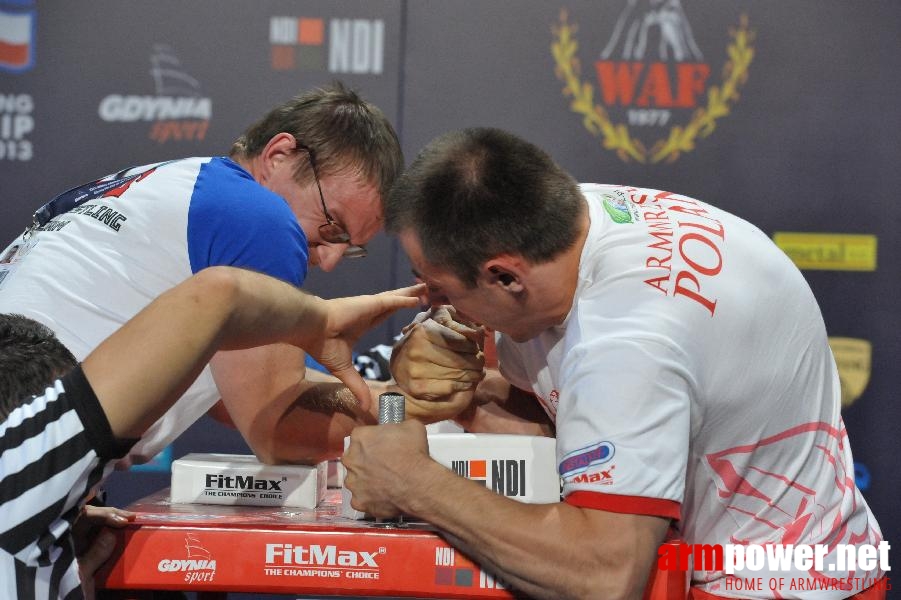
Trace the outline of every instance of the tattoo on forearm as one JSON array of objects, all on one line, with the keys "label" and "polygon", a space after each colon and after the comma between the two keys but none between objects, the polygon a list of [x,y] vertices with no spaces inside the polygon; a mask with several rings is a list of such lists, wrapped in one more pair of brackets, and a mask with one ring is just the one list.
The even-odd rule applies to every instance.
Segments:
[{"label": "tattoo on forearm", "polygon": [[321,383],[311,387],[302,393],[298,399],[298,403],[304,408],[309,410],[328,414],[338,412],[355,418],[359,412],[358,401],[348,388],[338,383]]}]

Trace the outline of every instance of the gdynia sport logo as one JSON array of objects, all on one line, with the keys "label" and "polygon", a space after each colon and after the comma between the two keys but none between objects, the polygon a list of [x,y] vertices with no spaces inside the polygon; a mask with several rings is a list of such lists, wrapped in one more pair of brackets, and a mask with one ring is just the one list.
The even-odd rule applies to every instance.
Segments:
[{"label": "gdynia sport logo", "polygon": [[874,586],[892,589],[888,577],[882,577],[890,572],[889,557],[890,544],[883,540],[878,545],[866,544],[807,544],[698,544],[672,543],[662,545],[658,551],[658,569],[665,571],[692,571],[721,572],[725,574],[725,589],[733,591],[747,591],[838,590],[858,592]]}]

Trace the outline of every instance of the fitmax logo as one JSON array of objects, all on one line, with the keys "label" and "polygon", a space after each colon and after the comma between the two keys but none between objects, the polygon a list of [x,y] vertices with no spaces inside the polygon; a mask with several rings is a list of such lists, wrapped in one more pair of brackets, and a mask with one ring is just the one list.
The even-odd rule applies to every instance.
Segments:
[{"label": "fitmax logo", "polygon": [[301,565],[374,568],[379,568],[376,558],[377,554],[385,553],[383,548],[375,552],[344,550],[340,550],[334,545],[321,546],[314,544],[307,546],[295,546],[291,544],[266,544],[266,565]]},{"label": "fitmax logo", "polygon": [[252,476],[226,476],[219,474],[206,474],[206,489],[228,489],[245,490],[282,491],[281,486],[284,480],[258,479]]}]

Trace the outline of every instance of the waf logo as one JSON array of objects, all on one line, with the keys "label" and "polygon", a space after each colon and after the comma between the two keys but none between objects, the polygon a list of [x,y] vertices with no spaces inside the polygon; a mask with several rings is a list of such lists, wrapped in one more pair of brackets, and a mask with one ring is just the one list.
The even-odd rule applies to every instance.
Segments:
[{"label": "waf logo", "polygon": [[271,65],[273,70],[326,70],[331,73],[381,74],[383,70],[385,29],[384,21],[379,19],[325,19],[318,17],[275,16],[270,18]]},{"label": "waf logo", "polygon": [[187,558],[162,559],[158,564],[157,570],[162,573],[168,573],[172,572],[183,573],[185,583],[206,582],[213,582],[216,571],[216,560],[212,558],[211,554],[201,543],[195,535],[190,533],[185,536],[185,546]]},{"label": "waf logo", "polygon": [[591,77],[582,73],[583,62],[577,37],[578,25],[570,21],[567,10],[561,11],[559,22],[552,29],[554,37],[551,47],[557,77],[564,85],[561,93],[570,100],[570,109],[581,117],[583,126],[593,135],[600,138],[603,148],[614,152],[623,162],[655,163],[676,161],[683,153],[694,150],[696,141],[713,133],[718,120],[730,114],[739,97],[739,90],[746,81],[754,53],[751,43],[754,36],[744,15],[737,26],[729,30],[725,46],[725,59],[719,78],[695,41],[690,24],[679,0],[629,0],[615,23],[611,23],[612,34],[602,47],[596,47],[588,64],[597,83],[597,95]]},{"label": "waf logo", "polygon": [[526,460],[502,459],[498,460],[451,460],[451,469],[457,474],[468,479],[481,483],[499,494],[510,497],[524,497],[526,493]]},{"label": "waf logo", "polygon": [[31,1],[25,0],[7,1],[0,2],[0,69],[15,73],[21,73],[32,69],[35,63],[34,57],[35,53],[34,47],[36,36],[36,11]]},{"label": "waf logo", "polygon": [[186,72],[172,48],[164,44],[156,44],[150,57],[151,67],[150,71],[155,85],[155,95],[143,94],[111,94],[102,99],[98,108],[98,114],[103,121],[113,123],[134,123],[145,122],[151,124],[147,137],[159,143],[174,141],[203,141],[212,115],[212,100],[202,95],[200,83]]}]

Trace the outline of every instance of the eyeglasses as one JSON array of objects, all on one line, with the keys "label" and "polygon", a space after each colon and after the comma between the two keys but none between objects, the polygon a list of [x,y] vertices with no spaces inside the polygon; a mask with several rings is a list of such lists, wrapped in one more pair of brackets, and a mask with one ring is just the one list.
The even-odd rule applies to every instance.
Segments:
[{"label": "eyeglasses", "polygon": [[319,233],[321,238],[326,242],[336,244],[349,244],[342,255],[346,258],[364,258],[368,253],[365,247],[353,244],[350,239],[350,235],[344,227],[335,221],[329,212],[326,205],[318,176],[314,153],[312,149],[297,141],[297,148],[306,151],[309,157],[310,164],[315,182],[318,190],[324,215],[326,219],[326,223],[319,226]]}]

